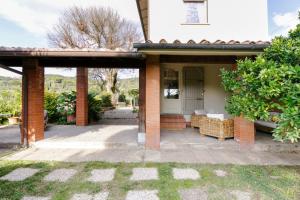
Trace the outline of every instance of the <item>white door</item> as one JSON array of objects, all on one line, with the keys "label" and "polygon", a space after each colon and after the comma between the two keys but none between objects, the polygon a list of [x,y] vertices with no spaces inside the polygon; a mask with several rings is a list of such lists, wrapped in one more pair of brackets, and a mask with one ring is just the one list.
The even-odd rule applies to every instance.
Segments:
[{"label": "white door", "polygon": [[180,73],[179,69],[169,68],[166,67],[162,69],[161,86],[162,89],[161,94],[161,113],[166,114],[180,114],[182,113],[181,109],[180,90]]},{"label": "white door", "polygon": [[190,67],[186,67],[184,68],[183,69],[183,80],[184,90],[183,109],[183,113],[188,115],[192,114],[195,110],[204,109],[204,101],[203,80],[203,70],[202,68]]}]

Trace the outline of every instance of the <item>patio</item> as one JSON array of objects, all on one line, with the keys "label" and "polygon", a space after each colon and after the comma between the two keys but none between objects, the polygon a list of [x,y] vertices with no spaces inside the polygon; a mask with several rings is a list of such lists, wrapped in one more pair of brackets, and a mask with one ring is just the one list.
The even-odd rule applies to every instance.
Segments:
[{"label": "patio", "polygon": [[[144,149],[143,145],[137,143],[138,125],[137,119],[103,119],[98,123],[83,127],[79,127],[74,125],[56,125],[50,124],[45,131],[45,139],[37,142],[32,145],[36,148],[71,149]],[[161,130],[161,149],[167,150],[178,149],[217,150],[227,150],[240,151],[240,145],[232,139],[227,139],[224,141],[219,141],[215,138],[207,136],[200,136],[198,130],[199,129],[187,128],[182,131],[175,131]],[[256,141],[251,150],[254,151],[279,152],[300,152],[300,147],[299,143],[292,144],[290,143],[283,143],[272,140],[271,134],[260,132],[256,132]],[[19,127],[17,125],[0,128],[0,147],[6,147],[9,145],[19,145],[20,137]]]}]

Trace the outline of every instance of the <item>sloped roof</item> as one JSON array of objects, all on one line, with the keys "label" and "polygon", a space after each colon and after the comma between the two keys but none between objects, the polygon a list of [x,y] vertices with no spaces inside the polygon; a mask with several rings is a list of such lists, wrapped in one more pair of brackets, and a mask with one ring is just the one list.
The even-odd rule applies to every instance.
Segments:
[{"label": "sloped roof", "polygon": [[164,54],[182,54],[189,55],[187,54],[200,55],[256,55],[263,52],[264,49],[270,45],[270,41],[240,41],[232,40],[228,41],[218,40],[211,42],[205,39],[204,39],[199,42],[193,41],[195,40],[190,40],[183,44],[180,40],[175,40],[169,44],[165,39],[161,39],[158,43],[154,43],[148,39],[145,43],[135,43],[134,46],[139,52],[147,53]]},{"label": "sloped roof", "polygon": [[74,67],[78,66],[87,67],[97,67],[136,68],[142,65],[144,61],[144,57],[141,53],[129,51],[122,49],[111,50],[107,49],[78,49],[44,48],[34,48],[12,47],[0,47],[0,64],[7,66],[22,66],[23,59],[32,59],[30,58],[38,59],[40,64],[47,67]]},{"label": "sloped roof", "polygon": [[148,38],[148,0],[136,0],[138,10],[139,14],[142,27],[145,40],[149,39]]}]

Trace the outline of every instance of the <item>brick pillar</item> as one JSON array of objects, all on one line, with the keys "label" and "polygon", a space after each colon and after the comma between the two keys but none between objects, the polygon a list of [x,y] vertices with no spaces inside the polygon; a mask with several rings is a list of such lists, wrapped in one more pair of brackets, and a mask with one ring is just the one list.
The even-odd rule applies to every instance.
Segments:
[{"label": "brick pillar", "polygon": [[255,131],[254,122],[252,122],[242,117],[236,117],[234,120],[234,136],[236,141],[238,141],[242,148],[243,147],[248,147],[253,145],[255,141]]},{"label": "brick pillar", "polygon": [[145,140],[146,148],[155,149],[159,149],[160,147],[160,69],[159,56],[147,56],[146,63],[146,142]]},{"label": "brick pillar", "polygon": [[[38,60],[32,59],[23,60],[23,71],[27,79],[27,91],[28,96],[27,100],[28,110],[27,120],[28,134],[28,140],[29,144],[36,141],[44,139],[44,67],[39,66]],[[24,106],[22,106],[23,112],[22,110],[23,115],[22,118],[23,122],[25,121],[24,110]],[[23,84],[23,97],[24,99],[24,93],[25,87]]]},{"label": "brick pillar", "polygon": [[84,126],[88,125],[88,68],[78,67],[77,68],[77,76],[76,85],[77,89],[76,96],[76,125],[79,126]]}]

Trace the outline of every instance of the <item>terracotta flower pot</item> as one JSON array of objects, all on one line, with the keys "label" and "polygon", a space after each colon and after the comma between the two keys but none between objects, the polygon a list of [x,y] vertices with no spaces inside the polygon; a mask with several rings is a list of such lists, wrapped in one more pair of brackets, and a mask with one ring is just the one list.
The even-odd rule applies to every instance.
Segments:
[{"label": "terracotta flower pot", "polygon": [[67,118],[67,122],[70,123],[75,121],[76,119],[76,118],[75,114],[71,114],[73,115],[68,115]]},{"label": "terracotta flower pot", "polygon": [[8,120],[10,125],[17,124],[19,123],[19,117],[12,117],[8,118]]}]

